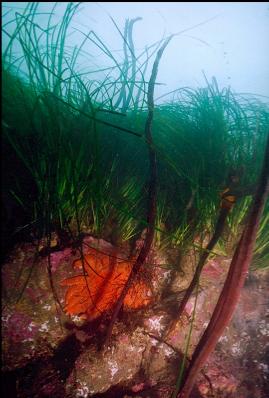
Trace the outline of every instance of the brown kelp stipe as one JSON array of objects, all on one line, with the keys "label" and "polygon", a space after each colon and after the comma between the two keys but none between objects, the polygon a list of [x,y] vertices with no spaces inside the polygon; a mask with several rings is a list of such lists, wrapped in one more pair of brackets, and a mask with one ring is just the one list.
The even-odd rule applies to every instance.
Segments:
[{"label": "brown kelp stipe", "polygon": [[214,233],[212,237],[201,255],[192,280],[180,304],[176,315],[171,324],[165,333],[164,337],[166,337],[173,331],[183,312],[187,303],[199,281],[203,268],[211,252],[214,248],[221,236],[225,227],[227,218],[237,199],[245,195],[252,194],[252,187],[249,187],[243,191],[239,191],[237,187],[240,179],[238,172],[235,171],[230,173],[228,181],[228,187],[222,192],[221,197],[221,204],[218,218],[216,224]]},{"label": "brown kelp stipe", "polygon": [[148,210],[147,221],[148,225],[145,240],[140,252],[133,266],[132,270],[128,279],[115,306],[105,339],[105,346],[109,343],[115,321],[116,321],[124,300],[133,282],[135,277],[139,271],[149,253],[154,236],[156,212],[157,181],[157,168],[156,155],[154,150],[152,147],[153,140],[152,139],[152,126],[154,110],[154,88],[157,75],[159,62],[165,49],[172,37],[171,35],[163,44],[161,48],[158,51],[154,62],[151,76],[148,88],[148,115],[145,127],[145,133],[148,145],[150,166],[149,164],[149,171],[150,175],[148,191]]},{"label": "brown kelp stipe", "polygon": [[183,312],[187,303],[195,288],[199,281],[200,276],[204,265],[210,253],[219,239],[225,226],[225,222],[229,213],[230,208],[226,207],[221,207],[219,215],[216,224],[215,231],[213,235],[201,256],[197,266],[192,280],[181,302],[180,303],[179,308],[176,315],[171,324],[165,333],[164,337],[166,337],[173,331]]},{"label": "brown kelp stipe", "polygon": [[199,281],[200,276],[204,265],[210,253],[214,247],[221,235],[225,225],[225,222],[229,213],[229,209],[225,208],[221,208],[219,216],[216,225],[215,232],[202,255],[201,256],[197,266],[192,280],[190,284],[185,293],[184,297],[180,303],[179,308],[176,315],[171,324],[166,332],[164,337],[166,337],[173,331],[183,312],[188,301]]},{"label": "brown kelp stipe", "polygon": [[188,398],[193,387],[197,374],[207,359],[210,354],[214,349],[225,328],[229,323],[239,299],[240,292],[243,285],[252,259],[253,251],[260,220],[268,194],[269,188],[269,133],[264,158],[263,166],[260,179],[253,202],[247,224],[243,232],[239,243],[234,254],[226,280],[218,301],[209,324],[195,350],[185,376],[181,390],[177,398]]}]

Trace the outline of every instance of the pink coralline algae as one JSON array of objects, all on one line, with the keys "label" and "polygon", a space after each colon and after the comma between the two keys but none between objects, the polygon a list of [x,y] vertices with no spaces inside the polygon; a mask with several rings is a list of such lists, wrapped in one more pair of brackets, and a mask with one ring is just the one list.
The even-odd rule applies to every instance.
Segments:
[{"label": "pink coralline algae", "polygon": [[145,383],[140,383],[138,384],[137,384],[132,387],[132,391],[136,393],[137,392],[142,391],[145,387]]},{"label": "pink coralline algae", "polygon": [[28,339],[33,339],[35,335],[38,330],[38,326],[34,325],[30,317],[22,313],[18,312],[17,312],[10,316],[10,317],[7,321],[7,334],[12,341],[12,342],[16,343],[21,342]]},{"label": "pink coralline algae", "polygon": [[211,260],[204,268],[201,275],[209,277],[211,279],[217,279],[223,274],[223,270],[218,262]]},{"label": "pink coralline algae", "polygon": [[25,290],[25,291],[28,295],[33,303],[38,304],[40,302],[40,298],[41,294],[39,294],[37,290],[30,287],[27,287]]},{"label": "pink coralline algae", "polygon": [[72,250],[73,249],[69,248],[64,249],[64,250],[52,253],[51,256],[50,260],[51,262],[51,271],[55,273],[60,263],[65,260],[69,258],[72,254]]},{"label": "pink coralline algae", "polygon": [[195,304],[195,298],[191,298],[193,299],[190,299],[188,303],[186,304],[185,309],[184,311],[186,312],[184,313],[190,317],[192,314]]}]

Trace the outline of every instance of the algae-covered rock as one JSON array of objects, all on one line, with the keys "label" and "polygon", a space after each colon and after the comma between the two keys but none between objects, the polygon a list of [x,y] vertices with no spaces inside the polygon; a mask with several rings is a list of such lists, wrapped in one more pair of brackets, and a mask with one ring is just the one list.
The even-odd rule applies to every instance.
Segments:
[{"label": "algae-covered rock", "polygon": [[[35,246],[30,244],[25,244],[16,248],[11,255],[8,261],[2,267],[3,300],[2,321],[2,356],[4,370],[11,370],[22,367],[30,361],[35,360],[39,357],[48,356],[52,355],[53,351],[69,332],[64,326],[66,317],[59,307],[55,300],[51,287],[47,269],[47,259],[37,255]],[[67,249],[60,254],[53,253],[51,256],[53,285],[59,301],[63,305],[64,296],[62,291],[57,284],[65,275],[69,275],[71,269],[70,264],[72,260],[71,250]]]},{"label": "algae-covered rock", "polygon": [[112,386],[129,383],[140,370],[143,358],[143,354],[150,338],[137,330],[131,335],[125,334],[121,334],[113,344],[104,351],[98,351],[96,347],[92,346],[85,350],[76,361],[74,369],[69,378],[66,385],[67,392],[75,397],[81,389],[87,390],[88,394],[92,395],[98,393],[102,393],[106,391]]},{"label": "algae-covered rock", "polygon": [[[93,325],[78,316],[68,317],[56,303],[56,298],[64,309],[66,290],[60,282],[76,275],[81,275],[81,269],[74,269],[73,264],[80,256],[79,250],[70,247],[51,253],[50,260],[53,291],[48,272],[48,256],[37,255],[36,246],[30,243],[18,245],[2,268],[2,370],[15,380],[17,392],[22,398],[36,396],[61,398],[125,396],[169,398],[172,394],[178,375],[195,305],[196,311],[188,354],[189,358],[208,323],[228,270],[230,258],[216,257],[209,260],[202,273],[197,303],[194,296],[191,297],[175,330],[164,339],[164,334],[171,320],[175,316],[182,293],[184,275],[172,267],[165,254],[154,249],[147,260],[148,269],[145,280],[149,281],[154,300],[147,308],[124,313],[114,327],[111,345],[99,351],[101,338],[105,335],[111,311]],[[268,383],[268,325],[266,309],[268,298],[268,270],[249,274],[233,319],[197,380],[197,387],[192,396],[208,398],[214,393],[217,397],[238,398],[268,398],[265,393]],[[111,254],[116,249],[107,242],[88,237],[84,241],[85,255],[89,245]],[[122,258],[127,258],[127,253],[121,253]],[[251,370],[252,382],[248,381]],[[193,274],[189,270],[188,279]]]}]

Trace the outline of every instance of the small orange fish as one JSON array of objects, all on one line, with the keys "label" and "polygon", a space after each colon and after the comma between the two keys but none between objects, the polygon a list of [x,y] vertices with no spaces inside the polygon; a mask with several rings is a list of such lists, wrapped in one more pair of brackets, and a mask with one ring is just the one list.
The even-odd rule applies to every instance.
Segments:
[{"label": "small orange fish", "polygon": [[[87,275],[80,275],[68,278],[61,282],[61,286],[67,286],[68,288],[65,297],[65,310],[67,314],[74,315],[86,315],[87,319],[93,320],[106,311],[111,310],[119,297],[126,282],[131,272],[133,261],[121,260],[115,257],[100,252],[95,249],[91,248],[88,253],[84,257],[84,268]],[[138,309],[150,303],[151,299],[151,291],[144,281],[136,281],[129,290],[124,301],[124,307],[130,309]],[[83,268],[82,260],[76,260],[73,264],[74,269]]]}]

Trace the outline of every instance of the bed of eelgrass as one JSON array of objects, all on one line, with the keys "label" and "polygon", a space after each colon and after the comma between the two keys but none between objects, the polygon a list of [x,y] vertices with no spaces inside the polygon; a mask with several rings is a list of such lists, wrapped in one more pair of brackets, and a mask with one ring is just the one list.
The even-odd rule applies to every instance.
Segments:
[{"label": "bed of eelgrass", "polygon": [[[162,41],[136,55],[132,33],[138,19],[127,21],[122,32],[112,19],[123,44],[122,54],[115,53],[91,30],[85,33],[72,30],[72,18],[79,9],[80,3],[68,3],[60,23],[53,22],[57,4],[46,14],[39,13],[38,3],[30,3],[23,13],[17,12],[9,23],[3,23],[3,34],[6,40],[3,50],[2,76],[3,80],[3,141],[8,143],[19,158],[30,177],[35,194],[29,201],[20,172],[8,187],[7,197],[11,196],[28,216],[26,230],[34,233],[39,237],[46,236],[55,230],[65,230],[74,237],[85,231],[118,244],[136,238],[146,226],[146,210],[148,174],[148,155],[145,135],[147,79],[153,56],[161,45]],[[157,216],[155,239],[162,246],[188,247],[197,237],[210,235],[217,217],[220,203],[220,194],[226,186],[228,174],[235,170],[240,176],[240,189],[255,184],[260,169],[269,122],[269,108],[256,98],[235,95],[230,89],[220,89],[214,79],[200,89],[183,88],[177,91],[172,100],[155,105],[153,126],[154,148],[157,156],[158,178]],[[268,209],[267,205],[257,243],[256,264],[263,267],[268,260]],[[234,235],[248,212],[249,195],[238,202],[230,216],[229,233]],[[72,49],[68,45],[68,37],[73,32],[80,33],[80,43]],[[97,49],[103,64],[96,66],[91,57]],[[10,176],[15,171],[5,170]]]}]

